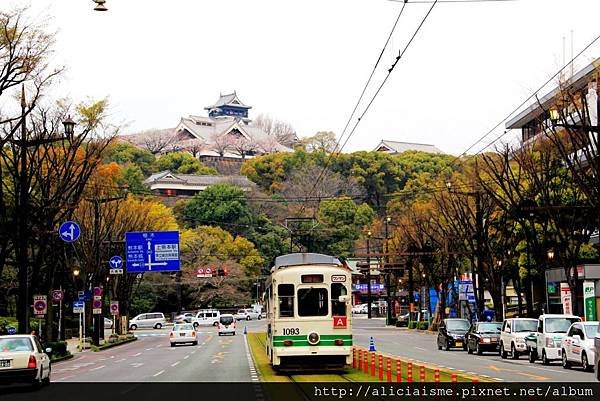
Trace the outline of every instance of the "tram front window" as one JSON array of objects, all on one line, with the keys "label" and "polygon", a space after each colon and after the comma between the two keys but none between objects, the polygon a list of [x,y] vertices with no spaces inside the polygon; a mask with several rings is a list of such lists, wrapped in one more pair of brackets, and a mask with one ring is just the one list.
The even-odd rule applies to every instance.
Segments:
[{"label": "tram front window", "polygon": [[298,312],[299,316],[326,316],[328,313],[328,292],[326,288],[307,288],[307,289],[298,289]]},{"label": "tram front window", "polygon": [[279,317],[294,317],[294,284],[279,284],[278,287],[279,309]]},{"label": "tram front window", "polygon": [[332,316],[346,316],[346,306],[345,302],[340,302],[339,299],[340,296],[347,295],[347,291],[346,286],[340,283],[332,283],[331,286],[331,292]]}]

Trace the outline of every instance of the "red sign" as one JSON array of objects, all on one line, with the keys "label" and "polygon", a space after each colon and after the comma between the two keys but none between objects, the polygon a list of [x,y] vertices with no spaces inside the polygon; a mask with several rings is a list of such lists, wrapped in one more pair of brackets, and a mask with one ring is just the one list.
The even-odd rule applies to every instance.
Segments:
[{"label": "red sign", "polygon": [[96,296],[102,296],[102,288],[100,287],[94,287],[93,290],[93,295]]},{"label": "red sign", "polygon": [[345,316],[333,316],[333,327],[334,329],[339,328],[347,328],[347,317]]},{"label": "red sign", "polygon": [[204,268],[200,267],[197,269],[197,274],[201,274],[200,275],[204,274]]},{"label": "red sign", "polygon": [[54,302],[60,302],[63,298],[63,292],[60,290],[53,290],[52,293],[52,298]]},{"label": "red sign", "polygon": [[94,309],[98,309],[102,308],[102,301],[100,300],[94,300],[93,303],[93,307]]}]

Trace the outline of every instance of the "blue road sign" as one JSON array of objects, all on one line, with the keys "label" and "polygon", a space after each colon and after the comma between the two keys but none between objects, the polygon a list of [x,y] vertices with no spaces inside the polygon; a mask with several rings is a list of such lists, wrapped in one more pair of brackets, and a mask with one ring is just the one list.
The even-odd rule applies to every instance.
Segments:
[{"label": "blue road sign", "polygon": [[121,257],[119,256],[114,256],[110,258],[109,262],[109,266],[114,269],[118,269],[123,267],[123,261]]},{"label": "blue road sign", "polygon": [[8,334],[10,335],[14,335],[16,332],[16,328],[12,326],[11,326],[7,328]]},{"label": "blue road sign", "polygon": [[80,301],[84,301],[85,295],[84,296],[84,291],[78,291],[77,296],[78,296],[78,300]]},{"label": "blue road sign", "polygon": [[92,290],[85,290],[84,293],[84,301],[86,302],[90,302],[92,299]]},{"label": "blue road sign", "polygon": [[85,307],[85,303],[82,301],[74,301],[73,304],[73,313],[84,313]]},{"label": "blue road sign", "polygon": [[169,271],[180,271],[179,246],[179,231],[160,231],[158,232],[130,232],[126,233],[126,268],[128,273],[137,273]]},{"label": "blue road sign", "polygon": [[79,237],[81,232],[80,228],[78,224],[72,221],[69,221],[62,223],[59,229],[59,235],[63,241],[68,242],[72,242],[76,241]]}]

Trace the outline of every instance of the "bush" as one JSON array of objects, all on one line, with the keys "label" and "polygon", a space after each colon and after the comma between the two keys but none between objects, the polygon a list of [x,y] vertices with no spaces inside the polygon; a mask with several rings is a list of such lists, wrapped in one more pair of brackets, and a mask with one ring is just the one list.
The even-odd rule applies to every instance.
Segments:
[{"label": "bush", "polygon": [[415,321],[410,321],[408,325],[408,329],[415,329],[417,326],[417,322]]},{"label": "bush", "polygon": [[60,341],[56,342],[48,342],[44,344],[44,348],[48,348],[48,347],[52,349],[52,355],[55,356],[63,356],[68,355],[67,347],[67,343],[63,341]]},{"label": "bush", "polygon": [[418,321],[417,329],[420,330],[427,330],[429,326],[429,322],[425,321],[420,321],[419,323]]}]

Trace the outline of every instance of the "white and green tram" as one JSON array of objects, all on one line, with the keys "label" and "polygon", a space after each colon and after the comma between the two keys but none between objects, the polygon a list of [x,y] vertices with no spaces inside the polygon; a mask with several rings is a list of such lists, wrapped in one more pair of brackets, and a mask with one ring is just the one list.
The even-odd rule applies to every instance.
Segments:
[{"label": "white and green tram", "polygon": [[352,363],[352,318],[350,301],[352,271],[337,258],[326,255],[310,253],[295,253],[277,257],[266,284],[265,303],[268,322],[267,333],[266,351],[271,363],[275,369],[318,368],[341,368]]}]

